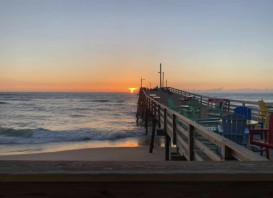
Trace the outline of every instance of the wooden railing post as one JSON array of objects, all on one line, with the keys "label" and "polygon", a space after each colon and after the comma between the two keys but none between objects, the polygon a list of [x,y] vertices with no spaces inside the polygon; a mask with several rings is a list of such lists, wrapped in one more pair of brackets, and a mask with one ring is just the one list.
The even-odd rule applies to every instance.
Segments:
[{"label": "wooden railing post", "polygon": [[145,128],[146,132],[145,130],[146,136],[148,133],[148,112],[149,112],[148,108],[146,108],[145,117]]},{"label": "wooden railing post", "polygon": [[168,161],[169,159],[169,153],[170,139],[169,135],[167,133],[167,111],[168,110],[164,109],[164,126],[165,142],[165,160]]},{"label": "wooden railing post", "polygon": [[153,116],[154,113],[154,101],[151,100],[151,111],[150,111]]},{"label": "wooden railing post", "polygon": [[154,116],[156,119],[156,106],[157,106],[155,102],[154,103]]},{"label": "wooden railing post", "polygon": [[177,115],[173,114],[172,125],[173,123],[173,144],[176,145],[176,116]]},{"label": "wooden railing post", "polygon": [[228,110],[230,113],[230,101],[228,101]]},{"label": "wooden railing post", "polygon": [[154,144],[155,131],[156,127],[156,119],[153,119],[152,122],[152,132],[151,139],[150,148],[149,152],[152,153],[153,152]]},{"label": "wooden railing post", "polygon": [[153,100],[153,109],[152,114],[154,118],[156,115],[156,104]]},{"label": "wooden railing post", "polygon": [[222,159],[225,160],[230,160],[232,157],[232,150],[228,147],[225,145],[224,144],[221,148]]},{"label": "wooden railing post", "polygon": [[188,144],[189,148],[188,147],[189,155],[189,160],[192,161],[194,160],[194,136],[193,127],[194,126],[190,125],[189,130],[188,140]]},{"label": "wooden railing post", "polygon": [[161,108],[159,104],[158,105],[158,128],[161,129]]}]

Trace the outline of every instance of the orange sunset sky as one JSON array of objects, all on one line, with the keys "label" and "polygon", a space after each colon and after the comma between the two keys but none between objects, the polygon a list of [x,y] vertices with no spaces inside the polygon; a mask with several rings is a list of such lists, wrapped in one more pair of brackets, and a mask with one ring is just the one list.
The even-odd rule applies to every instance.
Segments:
[{"label": "orange sunset sky", "polygon": [[127,92],[130,87],[140,88],[140,78],[144,78],[143,85],[149,87],[151,82],[152,87],[159,85],[159,63],[162,63],[162,67],[169,86],[187,90],[223,90],[246,89],[273,90],[273,23],[273,2],[264,0],[255,1],[237,0],[222,1],[210,0],[172,0],[168,1],[164,0],[131,1],[123,0],[112,1],[108,0],[50,1],[35,0],[13,1],[4,0],[0,2],[0,91],[110,91]]}]

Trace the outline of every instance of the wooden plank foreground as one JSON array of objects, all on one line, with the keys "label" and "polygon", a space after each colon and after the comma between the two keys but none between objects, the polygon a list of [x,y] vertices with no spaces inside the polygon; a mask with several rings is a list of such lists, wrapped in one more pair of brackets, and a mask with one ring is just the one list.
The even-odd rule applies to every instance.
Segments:
[{"label": "wooden plank foreground", "polygon": [[0,161],[0,182],[102,182],[128,182],[151,181],[157,181],[161,182],[170,181],[174,182],[205,181],[273,181],[273,164],[271,161],[259,162],[239,162],[235,161],[219,162],[191,162],[187,161],[151,162],[112,162],[106,161],[94,162],[72,161]]},{"label": "wooden plank foreground", "polygon": [[0,161],[0,197],[124,197],[128,198],[151,197],[163,198],[170,197],[249,197],[272,197],[273,193],[273,165],[271,161],[263,162],[195,162],[133,162],[105,162],[53,161]]}]

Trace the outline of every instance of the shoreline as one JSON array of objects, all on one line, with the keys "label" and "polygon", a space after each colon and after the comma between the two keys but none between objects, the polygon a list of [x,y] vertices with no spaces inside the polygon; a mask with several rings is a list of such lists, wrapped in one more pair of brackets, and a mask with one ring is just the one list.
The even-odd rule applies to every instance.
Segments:
[{"label": "shoreline", "polygon": [[0,161],[7,161],[5,160],[12,161],[14,160],[19,161],[164,161],[165,154],[164,153],[165,150],[164,147],[157,147],[159,146],[154,147],[153,153],[149,153],[149,146],[144,146],[142,147],[118,147],[96,148],[91,148],[71,150],[52,152],[30,154],[8,155],[4,155],[0,156]]},{"label": "shoreline", "polygon": [[[0,156],[0,160],[22,160],[57,161],[125,161],[164,161],[164,147],[162,147],[163,140],[161,137],[157,137],[155,141],[153,153],[149,153],[150,140],[148,136],[142,137],[134,137],[126,138],[115,140],[110,140],[92,141],[61,143],[53,143],[42,145],[5,145],[0,146],[7,151],[2,151]],[[11,147],[9,148],[4,148],[5,147]]]}]

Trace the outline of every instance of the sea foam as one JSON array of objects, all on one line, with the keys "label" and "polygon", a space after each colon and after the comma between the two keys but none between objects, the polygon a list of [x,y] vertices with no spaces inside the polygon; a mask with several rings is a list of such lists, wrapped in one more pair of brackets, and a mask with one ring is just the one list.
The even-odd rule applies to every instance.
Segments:
[{"label": "sea foam", "polygon": [[72,130],[68,130],[54,131],[46,129],[41,128],[35,129],[20,129],[4,128],[0,128],[0,144],[37,144],[41,143],[60,142],[80,141],[93,140],[112,140],[120,138],[130,137],[134,137],[143,135],[143,130],[138,130],[137,128],[134,130],[130,129],[127,130],[125,129],[121,131],[107,130],[101,131],[97,129],[88,128],[84,128]]}]

